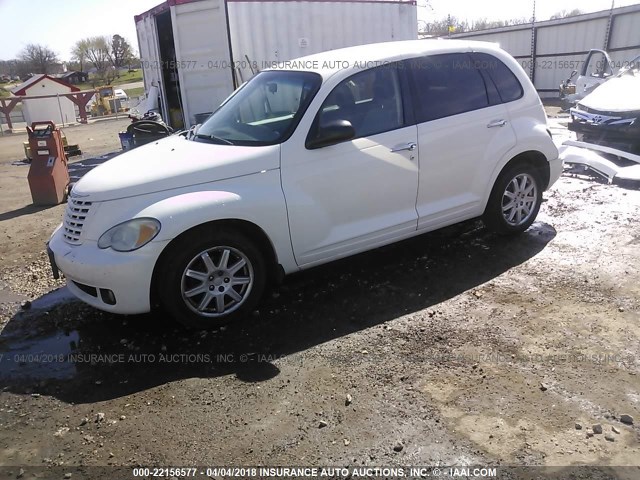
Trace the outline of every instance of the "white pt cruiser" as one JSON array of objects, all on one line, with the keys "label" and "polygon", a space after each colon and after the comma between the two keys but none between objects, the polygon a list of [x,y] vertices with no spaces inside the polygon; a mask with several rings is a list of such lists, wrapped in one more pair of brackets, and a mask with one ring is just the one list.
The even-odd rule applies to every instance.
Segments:
[{"label": "white pt cruiser", "polygon": [[314,55],[259,73],[228,98],[203,125],[187,134],[176,135],[123,154],[92,170],[73,187],[63,222],[48,241],[52,262],[66,277],[69,289],[80,299],[104,311],[129,314],[146,312],[159,305],[189,327],[206,328],[240,318],[256,307],[266,288],[291,273],[480,216],[489,228],[502,233],[518,233],[528,229],[539,211],[543,192],[557,180],[563,168],[550,135],[539,96],[517,61],[493,44],[465,41],[430,40],[366,45]]}]

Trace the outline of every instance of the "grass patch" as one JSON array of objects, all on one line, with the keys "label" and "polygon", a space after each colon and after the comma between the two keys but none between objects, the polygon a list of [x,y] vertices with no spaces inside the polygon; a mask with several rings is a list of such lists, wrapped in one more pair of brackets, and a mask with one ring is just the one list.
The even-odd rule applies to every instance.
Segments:
[{"label": "grass patch", "polygon": [[120,77],[115,79],[111,84],[114,85],[119,85],[127,83],[137,82],[143,80],[143,74],[141,69],[137,69],[136,71],[132,72],[126,72],[120,75]]},{"label": "grass patch", "polygon": [[144,95],[145,91],[144,87],[137,87],[139,88],[126,89],[125,91],[129,98],[133,98],[138,97],[142,95]]},{"label": "grass patch", "polygon": [[[116,86],[123,84],[131,83],[136,82],[143,81],[143,74],[141,69],[137,69],[132,72],[125,72],[121,73],[119,78],[114,79],[109,85]],[[97,87],[107,84],[92,75],[91,74],[89,81],[75,85],[82,90],[93,89],[95,83],[95,87]]]}]

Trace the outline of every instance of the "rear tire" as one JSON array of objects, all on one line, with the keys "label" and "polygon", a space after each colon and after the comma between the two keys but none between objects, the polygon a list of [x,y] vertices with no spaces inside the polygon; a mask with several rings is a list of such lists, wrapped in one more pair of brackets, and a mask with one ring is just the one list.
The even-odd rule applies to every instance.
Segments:
[{"label": "rear tire", "polygon": [[535,167],[522,163],[509,168],[500,174],[493,188],[482,219],[488,228],[500,234],[517,234],[525,231],[535,220],[542,202],[542,184],[539,173]]},{"label": "rear tire", "polygon": [[167,253],[160,271],[158,292],[161,304],[175,319],[190,328],[203,329],[215,328],[229,323],[239,321],[254,309],[262,298],[267,278],[267,265],[259,249],[241,233],[230,229],[219,231],[208,228],[196,230],[177,241]]}]

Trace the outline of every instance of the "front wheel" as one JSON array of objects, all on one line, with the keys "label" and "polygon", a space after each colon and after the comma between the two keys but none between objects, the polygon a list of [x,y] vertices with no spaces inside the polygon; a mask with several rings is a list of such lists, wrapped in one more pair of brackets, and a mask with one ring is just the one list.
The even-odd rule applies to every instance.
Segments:
[{"label": "front wheel", "polygon": [[266,264],[260,251],[252,242],[239,232],[213,232],[204,230],[185,237],[172,246],[165,259],[159,289],[161,302],[167,311],[179,321],[189,327],[202,329],[213,328],[239,320],[255,308],[263,294],[267,277]]},{"label": "front wheel", "polygon": [[498,178],[493,189],[483,217],[485,224],[491,229],[501,234],[514,234],[524,232],[534,221],[539,211],[542,200],[542,188],[539,175],[536,169],[530,165],[522,164],[513,167],[502,173]]}]

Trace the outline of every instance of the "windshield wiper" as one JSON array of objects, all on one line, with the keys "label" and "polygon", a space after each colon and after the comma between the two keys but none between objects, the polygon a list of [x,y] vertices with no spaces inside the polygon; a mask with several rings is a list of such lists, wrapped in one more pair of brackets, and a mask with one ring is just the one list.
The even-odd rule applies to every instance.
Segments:
[{"label": "windshield wiper", "polygon": [[221,143],[229,145],[235,145],[230,141],[226,139],[212,135],[203,134],[197,133],[194,137],[208,140],[212,140],[212,141]]}]

